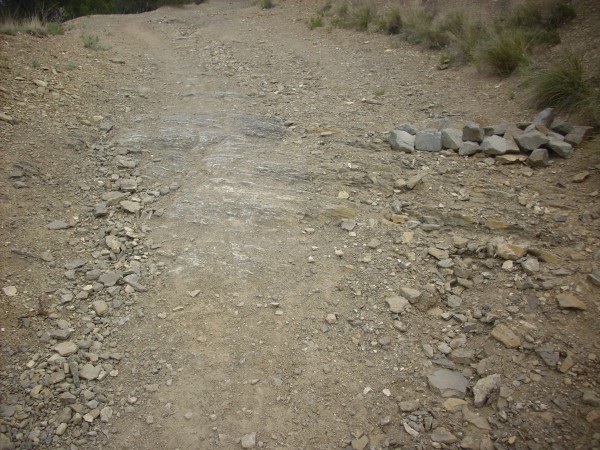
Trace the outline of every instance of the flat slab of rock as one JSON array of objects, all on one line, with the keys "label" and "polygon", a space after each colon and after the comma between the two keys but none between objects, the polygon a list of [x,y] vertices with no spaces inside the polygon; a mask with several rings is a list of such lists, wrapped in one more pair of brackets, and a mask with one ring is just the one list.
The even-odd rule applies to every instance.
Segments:
[{"label": "flat slab of rock", "polygon": [[479,415],[472,411],[466,405],[462,407],[463,419],[469,423],[480,429],[485,430],[491,430],[491,426],[486,418]]},{"label": "flat slab of rock", "polygon": [[521,341],[520,337],[515,334],[510,328],[503,324],[498,324],[492,331],[491,336],[503,344],[505,347],[510,349],[519,347],[521,345]]},{"label": "flat slab of rock", "polygon": [[511,154],[503,154],[505,155],[500,155],[495,158],[498,163],[501,164],[512,164],[518,162],[523,162],[527,160],[527,158],[525,155]]},{"label": "flat slab of rock", "polygon": [[415,400],[414,400],[403,401],[398,404],[400,412],[412,412],[420,408],[420,401],[417,399]]},{"label": "flat slab of rock", "polygon": [[54,347],[54,350],[64,357],[69,356],[77,352],[78,348],[76,344],[70,341],[65,341],[67,342],[62,342],[58,344]]},{"label": "flat slab of rock", "polygon": [[439,369],[428,376],[428,383],[430,387],[434,392],[438,392],[443,397],[453,397],[464,398],[468,384],[468,380],[459,372],[447,369]]},{"label": "flat slab of rock", "polygon": [[83,367],[79,369],[79,376],[81,379],[88,380],[92,380],[97,379],[102,369],[101,365],[95,366],[89,363],[83,366]]},{"label": "flat slab of rock", "polygon": [[539,258],[542,261],[551,264],[558,264],[563,260],[559,256],[547,250],[541,248],[535,247],[531,247],[528,249],[528,253]]},{"label": "flat slab of rock", "polygon": [[586,310],[587,308],[586,304],[580,300],[574,295],[570,293],[563,293],[565,294],[560,294],[556,297],[559,307],[563,309],[567,309]]},{"label": "flat slab of rock", "polygon": [[500,243],[497,248],[497,255],[501,258],[507,260],[516,260],[522,258],[526,252],[526,248],[518,245],[507,243]]},{"label": "flat slab of rock", "polygon": [[126,199],[128,196],[128,194],[122,192],[114,191],[110,191],[103,194],[102,197],[106,204],[106,206],[111,206],[116,205],[122,200]]},{"label": "flat slab of rock", "polygon": [[457,442],[458,438],[445,428],[443,427],[439,427],[432,431],[431,437],[431,441],[446,444],[451,444]]},{"label": "flat slab of rock", "polygon": [[390,312],[397,314],[403,312],[410,303],[406,298],[399,296],[394,296],[388,298],[385,300],[389,307]]},{"label": "flat slab of rock", "polygon": [[132,213],[136,213],[140,211],[141,209],[141,205],[140,203],[127,200],[124,200],[119,203],[122,208],[123,209],[128,212]]},{"label": "flat slab of rock", "polygon": [[51,230],[59,230],[66,229],[70,228],[70,226],[67,222],[60,220],[56,220],[52,222],[50,222],[47,226],[47,228]]}]

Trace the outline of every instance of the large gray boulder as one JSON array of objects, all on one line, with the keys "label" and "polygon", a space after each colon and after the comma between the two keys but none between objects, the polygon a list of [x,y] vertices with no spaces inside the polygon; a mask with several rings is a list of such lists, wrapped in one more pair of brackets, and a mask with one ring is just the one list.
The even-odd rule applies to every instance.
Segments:
[{"label": "large gray boulder", "polygon": [[481,143],[484,137],[484,131],[480,124],[473,122],[469,122],[463,127],[463,131],[462,140],[465,141],[469,141]]},{"label": "large gray boulder", "polygon": [[405,131],[401,130],[392,130],[388,137],[388,141],[391,145],[392,149],[401,151],[407,153],[412,153],[414,150],[415,136]]},{"label": "large gray boulder", "polygon": [[485,137],[481,145],[481,150],[486,154],[491,156],[502,155],[506,153],[508,149],[508,142],[503,138],[499,136],[493,135],[494,136]]},{"label": "large gray boulder", "polygon": [[481,152],[481,148],[479,144],[475,142],[474,142],[467,141],[462,143],[458,150],[459,155],[462,156],[468,156]]},{"label": "large gray boulder", "polygon": [[562,140],[558,139],[553,139],[551,138],[546,146],[549,149],[554,153],[559,156],[566,159],[570,158],[573,154],[573,148],[571,144]]},{"label": "large gray boulder", "polygon": [[436,152],[441,151],[442,147],[442,133],[436,130],[426,129],[427,130],[418,131],[415,137],[415,149],[422,151]]},{"label": "large gray boulder", "polygon": [[549,161],[548,150],[544,148],[537,148],[530,154],[526,162],[530,167],[535,168],[539,168],[546,167],[550,164]]},{"label": "large gray boulder", "polygon": [[532,130],[522,134],[516,134],[513,136],[520,149],[525,152],[531,152],[535,150],[548,143],[549,140],[546,135],[536,130]]},{"label": "large gray boulder", "polygon": [[442,135],[442,146],[447,149],[458,150],[463,141],[462,138],[462,131],[458,129],[452,128],[446,128],[441,131]]}]

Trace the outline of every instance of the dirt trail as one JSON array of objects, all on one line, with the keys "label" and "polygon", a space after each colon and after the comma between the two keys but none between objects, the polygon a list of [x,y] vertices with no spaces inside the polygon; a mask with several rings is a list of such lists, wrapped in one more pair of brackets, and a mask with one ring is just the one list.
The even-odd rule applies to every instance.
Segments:
[{"label": "dirt trail", "polygon": [[[459,125],[471,118],[486,124],[527,121],[533,114],[511,99],[515,81],[489,80],[469,68],[438,72],[435,58],[403,43],[392,49],[388,37],[343,31],[308,30],[304,21],[316,7],[310,2],[286,2],[265,12],[243,0],[164,9],[143,15],[81,18],[73,22],[76,32],[99,35],[106,50],[87,54],[80,67],[89,79],[72,81],[89,100],[80,105],[76,117],[102,113],[115,124],[109,134],[88,136],[76,125],[70,129],[90,143],[80,170],[67,168],[63,180],[80,173],[87,189],[71,196],[82,217],[60,249],[53,234],[41,238],[61,264],[34,268],[56,282],[46,291],[58,303],[48,318],[31,318],[39,335],[64,316],[77,332],[92,336],[110,350],[112,375],[85,390],[61,386],[90,402],[71,408],[78,413],[110,406],[112,416],[84,424],[83,433],[73,423],[48,447],[170,449],[252,448],[252,432],[259,448],[353,449],[432,448],[494,448],[598,448],[597,325],[598,289],[585,280],[598,249],[598,153],[578,151],[572,159],[538,171],[519,165],[504,166],[484,157],[461,158],[452,152],[401,154],[384,142],[388,131],[405,120],[423,128],[443,116]],[[138,273],[147,293],[120,281],[111,297],[126,299],[101,313],[85,299],[70,309],[60,302],[63,263],[78,255],[87,259],[67,285],[74,293],[94,268],[118,267],[125,274]],[[105,185],[117,186],[124,178],[139,185],[128,196],[145,207],[135,215],[117,211],[94,218],[92,213]],[[449,406],[426,378],[442,366],[468,379],[467,405]],[[496,254],[503,240],[552,253],[540,256],[541,271],[529,273],[521,267],[527,258],[502,258]],[[11,221],[2,224],[15,245],[25,246],[48,221],[46,216],[29,218],[19,238]],[[496,373],[502,380],[475,417],[472,390],[479,379]],[[489,335],[498,323],[509,324],[519,336],[519,348],[507,348]],[[2,273],[5,283],[21,280],[34,291],[35,277],[11,255],[14,271]],[[555,296],[568,291],[584,299],[587,311],[557,310]],[[73,214],[58,181],[49,210]],[[133,253],[107,255],[105,238],[115,234]],[[32,333],[10,324],[11,332],[28,339],[41,356],[48,352]],[[412,300],[391,315],[388,299],[400,293]],[[399,187],[398,178],[426,177],[413,191]],[[132,167],[114,169],[113,158],[133,158]],[[8,193],[9,204],[36,200]],[[582,184],[569,181],[584,169],[590,172]],[[577,362],[566,373],[559,370],[569,357]],[[8,143],[27,131],[20,129],[4,136]],[[12,375],[31,358],[25,350]],[[62,54],[75,55],[81,50],[70,44]],[[386,90],[383,97],[372,97],[376,87]],[[48,137],[61,134],[48,125]],[[17,206],[8,212],[20,218]]]}]

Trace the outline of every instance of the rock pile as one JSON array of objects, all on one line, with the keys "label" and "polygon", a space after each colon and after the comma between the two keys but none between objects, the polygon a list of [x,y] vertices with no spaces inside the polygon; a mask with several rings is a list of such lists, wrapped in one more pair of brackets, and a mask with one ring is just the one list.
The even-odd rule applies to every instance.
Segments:
[{"label": "rock pile", "polygon": [[566,159],[572,157],[574,146],[580,144],[591,131],[591,127],[572,125],[562,119],[556,118],[552,108],[548,108],[537,115],[531,123],[506,124],[486,126],[473,122],[467,122],[461,130],[451,127],[447,120],[443,119],[434,124],[435,128],[418,130],[408,123],[399,125],[389,133],[388,141],[393,149],[408,153],[416,151],[439,152],[445,149],[455,151],[461,156],[481,155],[495,158],[499,164],[508,164],[518,162],[524,162],[533,168],[546,167],[551,164],[550,154]]}]

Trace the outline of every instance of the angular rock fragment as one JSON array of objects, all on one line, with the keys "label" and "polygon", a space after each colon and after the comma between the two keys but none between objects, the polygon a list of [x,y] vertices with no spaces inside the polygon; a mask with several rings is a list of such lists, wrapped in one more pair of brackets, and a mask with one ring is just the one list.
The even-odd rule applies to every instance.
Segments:
[{"label": "angular rock fragment", "polygon": [[538,148],[533,150],[527,159],[526,162],[530,167],[535,168],[540,168],[547,167],[550,163],[549,161],[548,150],[544,148]]},{"label": "angular rock fragment", "polygon": [[478,380],[473,388],[474,400],[474,406],[478,408],[484,406],[487,400],[490,396],[494,390],[498,389],[501,379],[501,374],[493,374]]},{"label": "angular rock fragment", "polygon": [[456,129],[452,128],[446,128],[441,131],[442,135],[442,144],[443,148],[454,150],[458,150],[462,143],[462,134],[461,130]]},{"label": "angular rock fragment", "polygon": [[563,293],[556,296],[559,307],[563,309],[569,309],[586,310],[587,308],[586,304],[579,299],[572,293]]},{"label": "angular rock fragment", "polygon": [[463,141],[470,141],[480,143],[484,140],[484,132],[482,127],[477,123],[473,122],[469,122],[463,127],[462,138]]},{"label": "angular rock fragment", "polygon": [[468,380],[459,372],[447,369],[439,369],[428,376],[428,383],[431,389],[444,397],[453,397],[464,398],[468,384]]},{"label": "angular rock fragment", "polygon": [[549,139],[542,133],[536,130],[534,130],[521,134],[515,134],[513,137],[516,142],[521,150],[528,153],[533,151],[548,143]]},{"label": "angular rock fragment", "polygon": [[392,130],[389,135],[388,140],[392,148],[392,149],[401,151],[407,153],[412,153],[414,150],[415,136],[405,131],[399,130]]},{"label": "angular rock fragment", "polygon": [[388,298],[385,300],[389,307],[390,311],[395,314],[398,314],[404,311],[407,305],[409,305],[409,301],[405,298],[400,296],[394,296]]},{"label": "angular rock fragment", "polygon": [[487,155],[492,156],[503,155],[508,151],[509,147],[507,141],[503,138],[499,136],[493,135],[494,136],[485,137],[481,145],[481,150]]},{"label": "angular rock fragment", "polygon": [[491,336],[500,342],[506,347],[510,349],[519,347],[521,344],[521,339],[509,328],[503,324],[498,324],[492,331]]}]

